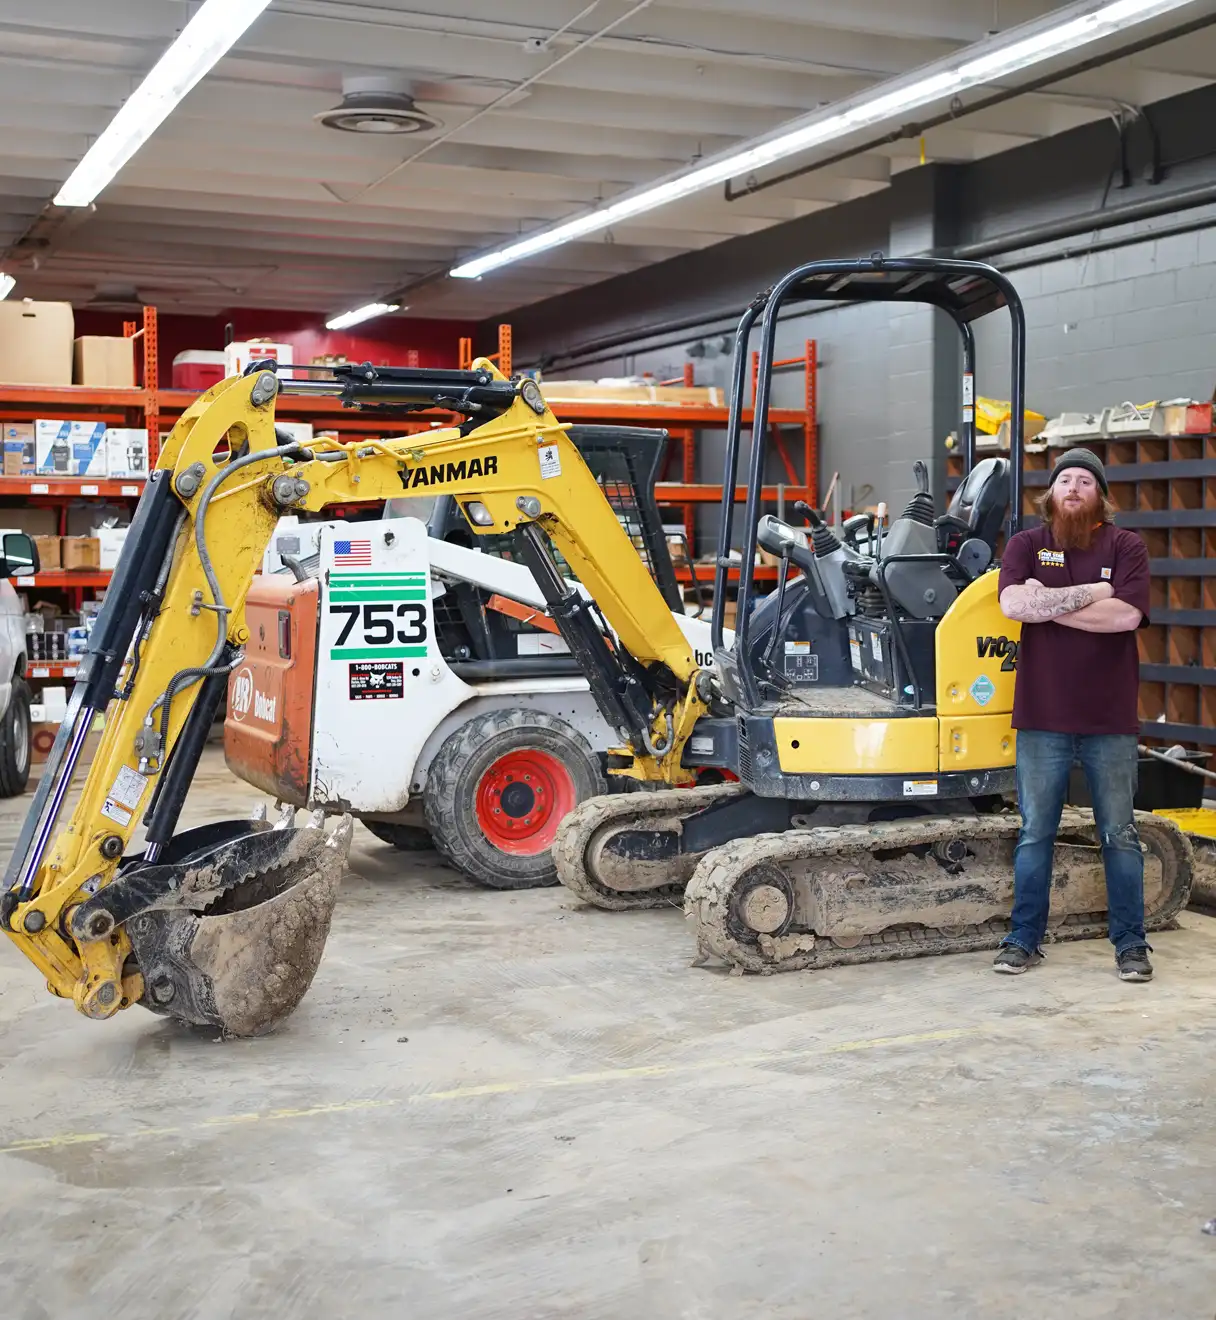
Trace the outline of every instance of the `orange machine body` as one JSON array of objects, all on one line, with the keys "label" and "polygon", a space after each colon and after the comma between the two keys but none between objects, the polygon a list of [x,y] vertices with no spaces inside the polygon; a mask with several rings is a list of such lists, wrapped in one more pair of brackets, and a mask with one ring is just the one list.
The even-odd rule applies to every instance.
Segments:
[{"label": "orange machine body", "polygon": [[319,583],[315,578],[298,582],[289,574],[262,574],[255,579],[246,601],[246,619],[250,634],[244,658],[230,679],[224,735],[227,764],[244,780],[283,801],[302,807],[308,799],[317,657]]}]

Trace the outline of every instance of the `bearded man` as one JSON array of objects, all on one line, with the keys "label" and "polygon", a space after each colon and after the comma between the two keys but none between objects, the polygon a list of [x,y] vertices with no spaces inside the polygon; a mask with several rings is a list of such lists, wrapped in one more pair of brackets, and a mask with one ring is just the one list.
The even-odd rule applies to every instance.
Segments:
[{"label": "bearded man", "polygon": [[1093,452],[1078,448],[1063,453],[1053,466],[1047,491],[1038,504],[1042,525],[1011,537],[1002,559],[998,589],[1002,613],[1022,624],[1012,720],[1017,733],[1016,774],[1022,825],[1015,854],[1012,926],[995,957],[995,972],[1021,974],[1041,959],[1048,918],[1054,845],[1074,763],[1085,771],[1102,847],[1108,899],[1109,938],[1114,945],[1119,978],[1145,982],[1153,977],[1144,928],[1143,859],[1133,813],[1137,774],[1139,666],[1135,631],[1149,622],[1150,574],[1146,548],[1137,533],[1116,527],[1104,465]]}]

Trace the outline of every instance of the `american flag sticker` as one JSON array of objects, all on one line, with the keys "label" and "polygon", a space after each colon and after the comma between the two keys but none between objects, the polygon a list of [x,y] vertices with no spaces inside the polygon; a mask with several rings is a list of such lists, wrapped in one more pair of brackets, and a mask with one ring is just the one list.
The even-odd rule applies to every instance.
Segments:
[{"label": "american flag sticker", "polygon": [[335,540],[334,545],[334,567],[370,567],[372,562],[370,540]]}]

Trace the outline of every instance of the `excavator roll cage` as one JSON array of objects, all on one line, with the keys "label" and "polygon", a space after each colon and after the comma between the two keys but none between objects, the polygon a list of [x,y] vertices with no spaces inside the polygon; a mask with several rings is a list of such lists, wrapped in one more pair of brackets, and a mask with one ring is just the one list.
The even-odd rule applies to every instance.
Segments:
[{"label": "excavator roll cage", "polygon": [[[960,426],[965,480],[975,466],[976,349],[973,322],[1003,307],[1009,312],[1011,331],[1009,398],[1011,402],[1008,536],[1020,529],[1023,480],[1026,330],[1023,306],[1014,286],[1002,273],[983,263],[934,257],[812,261],[796,268],[755,299],[745,311],[736,330],[711,633],[720,667],[724,657],[724,614],[728,570],[738,562],[730,557],[736,510],[733,497],[740,462],[743,403],[746,394],[751,341],[757,320],[761,320],[759,358],[750,441],[736,633],[732,645],[743,705],[753,709],[761,704],[761,692],[750,645],[751,615],[758,588],[754,570],[778,327],[781,311],[790,303],[811,301],[912,303],[937,307],[953,318],[962,340],[962,389]],[[907,556],[906,561],[949,563],[948,554]]]}]

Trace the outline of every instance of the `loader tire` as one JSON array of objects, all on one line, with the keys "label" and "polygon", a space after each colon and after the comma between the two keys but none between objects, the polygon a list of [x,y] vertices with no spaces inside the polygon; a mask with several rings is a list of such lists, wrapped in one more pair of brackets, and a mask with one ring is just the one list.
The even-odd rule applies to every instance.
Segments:
[{"label": "loader tire", "polygon": [[30,715],[31,695],[29,687],[21,677],[14,677],[8,706],[0,720],[0,798],[20,796],[25,790],[29,779],[32,745],[32,728]]},{"label": "loader tire", "polygon": [[551,848],[562,818],[584,799],[607,792],[604,777],[590,745],[571,725],[546,713],[526,709],[493,711],[472,719],[449,736],[428,768],[423,806],[435,848],[455,868],[482,885],[502,891],[558,884]]},{"label": "loader tire", "polygon": [[378,839],[402,851],[412,852],[432,850],[435,846],[429,831],[424,827],[395,822],[365,819],[360,822]]}]

